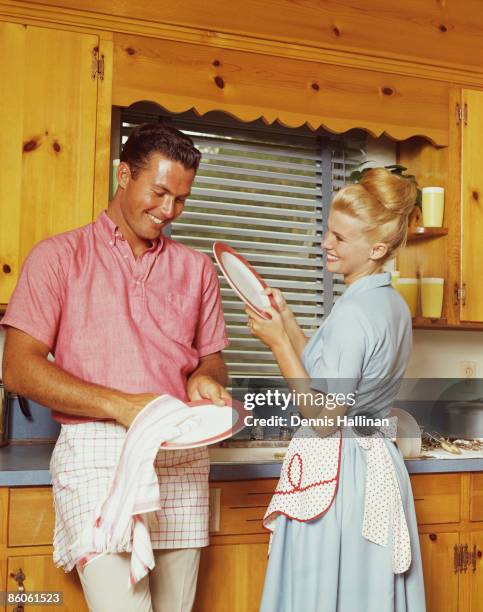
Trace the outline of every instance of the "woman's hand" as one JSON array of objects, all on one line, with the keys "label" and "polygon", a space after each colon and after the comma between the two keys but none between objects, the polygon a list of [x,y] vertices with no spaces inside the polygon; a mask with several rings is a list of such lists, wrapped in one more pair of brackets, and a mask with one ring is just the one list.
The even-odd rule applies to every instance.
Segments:
[{"label": "woman's hand", "polygon": [[279,289],[268,287],[263,291],[267,295],[271,295],[275,302],[280,315],[284,318],[288,315],[292,315],[293,314],[288,305],[281,291]]},{"label": "woman's hand", "polygon": [[271,316],[271,319],[264,319],[248,306],[245,310],[249,318],[248,325],[252,334],[258,338],[268,347],[272,350],[278,345],[282,345],[287,342],[291,343],[285,330],[281,314],[272,307],[266,308],[265,312]]}]

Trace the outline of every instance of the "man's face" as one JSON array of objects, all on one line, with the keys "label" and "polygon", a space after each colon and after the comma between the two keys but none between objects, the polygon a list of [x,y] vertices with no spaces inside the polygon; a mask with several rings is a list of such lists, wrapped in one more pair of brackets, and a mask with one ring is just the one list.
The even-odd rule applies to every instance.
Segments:
[{"label": "man's face", "polygon": [[130,243],[132,247],[139,246],[148,246],[153,241],[159,238],[164,227],[175,219],[182,213],[186,199],[190,194],[195,175],[195,170],[185,169],[181,163],[170,160],[160,154],[156,153],[150,156],[146,168],[139,170],[134,179],[128,166],[125,162],[120,163],[118,171],[118,182],[121,189],[120,210],[122,217],[122,222],[119,226],[124,236]]}]

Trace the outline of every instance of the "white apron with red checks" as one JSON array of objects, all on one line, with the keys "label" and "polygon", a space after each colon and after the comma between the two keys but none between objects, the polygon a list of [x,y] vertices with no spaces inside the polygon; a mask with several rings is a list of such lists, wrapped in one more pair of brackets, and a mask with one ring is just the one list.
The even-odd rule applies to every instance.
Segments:
[{"label": "white apron with red checks", "polygon": [[[106,494],[119,458],[126,431],[123,426],[110,422],[90,422],[76,425],[63,425],[51,459],[50,468],[52,478],[55,514],[54,549],[54,563],[69,572],[76,562],[69,548],[76,542],[95,510],[96,506]],[[209,542],[208,531],[209,494],[208,487],[209,463],[207,448],[203,448],[178,451],[160,451],[157,456],[155,466],[159,481],[161,510],[149,515],[149,530],[153,549],[189,548],[207,546]],[[130,544],[125,549],[130,552]]]}]

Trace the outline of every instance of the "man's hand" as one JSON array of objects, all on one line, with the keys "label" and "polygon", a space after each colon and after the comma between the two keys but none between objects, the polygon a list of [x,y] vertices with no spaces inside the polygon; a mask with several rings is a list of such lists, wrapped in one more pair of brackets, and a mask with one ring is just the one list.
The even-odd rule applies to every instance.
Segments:
[{"label": "man's hand", "polygon": [[231,397],[224,387],[213,378],[207,375],[199,374],[195,375],[190,378],[187,385],[187,391],[190,401],[194,401],[203,399],[207,399],[211,401],[216,405],[221,406],[225,405],[225,400],[231,400]]},{"label": "man's hand", "polygon": [[120,393],[118,398],[115,399],[116,405],[113,411],[116,421],[128,429],[138,413],[150,402],[159,396],[159,393],[142,393],[136,394]]}]

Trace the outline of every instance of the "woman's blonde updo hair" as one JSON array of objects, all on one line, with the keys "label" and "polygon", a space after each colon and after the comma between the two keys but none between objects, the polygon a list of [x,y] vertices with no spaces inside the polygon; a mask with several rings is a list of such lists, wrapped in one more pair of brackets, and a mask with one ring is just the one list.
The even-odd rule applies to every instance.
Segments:
[{"label": "woman's blonde updo hair", "polygon": [[408,219],[415,205],[417,197],[417,186],[414,181],[392,173],[384,168],[374,168],[364,172],[359,182],[342,188],[335,196],[332,202],[333,209],[357,218],[366,224],[368,236],[371,242],[382,242],[388,245],[388,253],[378,262],[383,263],[394,256],[397,250],[406,244],[408,228]]}]

